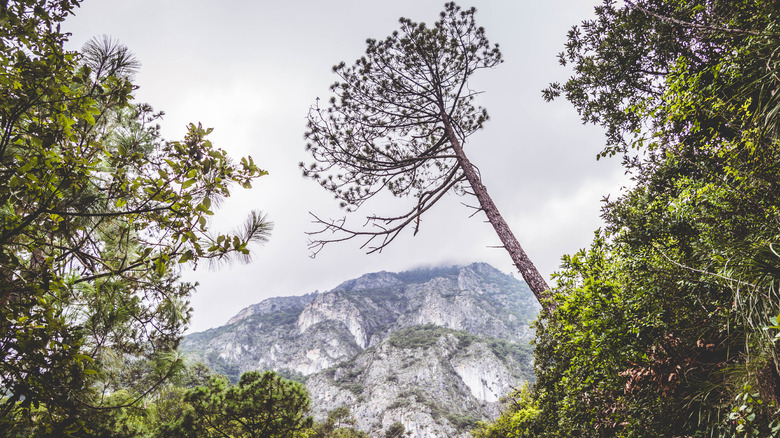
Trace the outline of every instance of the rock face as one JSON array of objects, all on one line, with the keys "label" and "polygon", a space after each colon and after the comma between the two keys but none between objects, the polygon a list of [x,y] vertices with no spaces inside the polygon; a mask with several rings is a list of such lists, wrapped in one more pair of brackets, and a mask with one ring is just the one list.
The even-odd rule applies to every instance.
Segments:
[{"label": "rock face", "polygon": [[280,311],[300,309],[313,300],[319,292],[315,292],[301,296],[279,297],[267,299],[259,303],[248,307],[242,310],[228,321],[227,326],[236,323],[253,315],[273,313]]},{"label": "rock face", "polygon": [[534,334],[529,325],[540,308],[525,284],[485,264],[473,264],[465,267],[422,269],[399,273],[380,272],[368,274],[345,282],[330,291],[295,297],[272,298],[242,310],[223,327],[189,335],[182,341],[181,350],[235,380],[244,370],[273,369],[286,377],[304,381],[311,394],[315,417],[322,419],[331,410],[341,406],[349,407],[359,427],[374,436],[384,436],[384,430],[399,420],[412,437],[467,437],[469,428],[478,421],[495,417],[498,413],[498,400],[513,388],[532,378],[530,341]]}]

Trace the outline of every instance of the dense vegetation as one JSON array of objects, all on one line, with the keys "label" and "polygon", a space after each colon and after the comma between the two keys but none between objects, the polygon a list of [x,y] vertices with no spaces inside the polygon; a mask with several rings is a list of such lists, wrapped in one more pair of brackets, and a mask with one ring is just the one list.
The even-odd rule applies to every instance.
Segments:
[{"label": "dense vegetation", "polygon": [[271,224],[253,211],[243,228],[232,234],[215,234],[207,222],[218,199],[228,196],[233,185],[247,186],[264,173],[247,157],[236,163],[207,139],[210,130],[191,124],[183,141],[163,141],[156,123],[160,116],[149,105],[133,103],[133,74],[139,65],[126,48],[108,39],[90,41],[79,53],[64,50],[59,24],[80,4],[77,0],[53,1],[10,1],[0,4],[0,252],[0,412],[0,436],[90,436],[115,422],[117,437],[134,427],[119,407],[138,407],[143,398],[160,396],[169,380],[181,372],[182,362],[175,349],[189,318],[188,298],[194,285],[179,281],[180,266],[186,263],[218,262],[235,255],[244,260],[249,255],[249,243],[266,239]]},{"label": "dense vegetation", "polygon": [[[635,0],[620,5],[610,0],[596,8],[596,18],[573,29],[560,62],[573,66],[573,78],[543,91],[548,100],[563,96],[572,102],[586,122],[604,126],[608,140],[599,157],[621,157],[634,185],[604,207],[605,228],[596,232],[592,246],[566,258],[538,323],[535,356],[537,383],[510,394],[502,417],[473,431],[476,437],[532,437],[780,436],[780,360],[776,344],[780,334],[780,184],[778,2],[771,0]],[[304,386],[271,372],[242,374],[235,385],[201,366],[186,366],[175,350],[190,314],[187,301],[194,287],[179,280],[180,265],[248,256],[250,243],[265,240],[271,224],[252,212],[243,228],[231,234],[213,234],[207,225],[214,204],[236,184],[246,187],[264,173],[247,157],[236,163],[207,139],[210,130],[193,124],[182,141],[164,141],[159,135],[159,113],[132,100],[135,60],[126,48],[109,40],[89,42],[81,52],[66,52],[58,24],[77,8],[80,0],[10,0],[0,5],[0,309],[0,435],[11,437],[363,436],[346,409],[338,409],[318,425],[308,415],[310,402]],[[389,341],[410,348],[424,348],[444,334],[453,334],[464,346],[472,341],[466,334],[422,326],[395,335]],[[525,356],[522,348],[496,341],[489,346],[498,356]],[[474,13],[447,5],[455,24]],[[403,435],[403,425],[395,424],[385,431],[387,437]],[[453,419],[469,427],[473,418]],[[465,181],[455,166],[455,183]]]},{"label": "dense vegetation", "polygon": [[633,187],[603,206],[606,228],[597,232],[591,247],[564,259],[553,298],[558,309],[542,313],[537,325],[535,388],[515,394],[501,419],[474,432],[477,437],[698,436],[780,436],[780,362],[777,351],[780,265],[780,142],[778,138],[778,16],[780,4],[773,1],[646,0],[619,5],[609,0],[596,9],[596,18],[573,29],[560,62],[574,66],[574,76],[564,84],[552,84],[544,93],[550,99],[563,95],[573,103],[585,121],[605,126],[608,142],[600,157],[619,155],[635,181]]}]

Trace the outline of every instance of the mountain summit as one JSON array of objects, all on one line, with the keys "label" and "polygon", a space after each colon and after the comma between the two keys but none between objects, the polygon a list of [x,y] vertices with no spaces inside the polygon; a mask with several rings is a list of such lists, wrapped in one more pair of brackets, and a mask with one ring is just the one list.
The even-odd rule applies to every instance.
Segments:
[{"label": "mountain summit", "polygon": [[228,325],[184,337],[181,350],[234,380],[245,370],[272,369],[287,377],[303,381],[311,392],[315,416],[322,418],[329,411],[341,406],[349,407],[361,429],[379,437],[392,423],[400,421],[413,437],[467,437],[467,430],[477,421],[497,416],[499,398],[532,377],[530,343],[534,333],[530,326],[540,307],[526,284],[486,264],[476,263],[467,266],[418,269],[399,273],[377,272],[346,281],[328,292],[268,299],[244,309],[228,321]]}]

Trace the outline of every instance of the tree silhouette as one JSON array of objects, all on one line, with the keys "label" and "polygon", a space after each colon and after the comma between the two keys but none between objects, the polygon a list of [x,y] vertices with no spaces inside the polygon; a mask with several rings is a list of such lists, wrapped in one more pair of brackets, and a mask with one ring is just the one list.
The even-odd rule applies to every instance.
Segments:
[{"label": "tree silhouette", "polygon": [[308,115],[307,148],[315,158],[312,164],[301,164],[304,175],[315,179],[338,198],[342,207],[351,212],[379,193],[388,192],[397,197],[413,197],[417,201],[406,212],[393,216],[368,216],[365,228],[351,228],[345,219],[326,220],[312,214],[320,229],[310,233],[310,248],[315,255],[328,243],[362,238],[369,253],[380,251],[392,242],[401,231],[411,226],[415,234],[420,230],[420,217],[448,192],[473,195],[479,202],[478,212],[483,210],[528,285],[541,302],[548,286],[515,237],[482,183],[478,169],[470,162],[463,148],[468,137],[482,127],[489,116],[484,108],[474,105],[477,92],[469,87],[469,78],[479,70],[492,68],[503,61],[498,46],[489,44],[483,28],[477,26],[474,19],[475,9],[463,10],[454,3],[447,3],[437,22],[431,27],[404,18],[400,19],[400,29],[382,41],[368,39],[366,54],[349,67],[343,62],[332,69],[341,79],[330,87],[333,94],[327,108],[313,107]]}]

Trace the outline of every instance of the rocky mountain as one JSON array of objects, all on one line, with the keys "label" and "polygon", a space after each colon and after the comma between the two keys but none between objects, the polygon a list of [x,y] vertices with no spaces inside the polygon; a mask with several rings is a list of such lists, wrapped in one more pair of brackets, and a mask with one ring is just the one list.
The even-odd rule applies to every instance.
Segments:
[{"label": "rocky mountain", "polygon": [[368,274],[345,282],[328,292],[269,299],[242,310],[224,326],[185,337],[180,349],[195,360],[201,360],[216,371],[235,379],[245,370],[272,369],[287,377],[303,381],[311,393],[315,417],[322,419],[330,410],[347,405],[356,419],[358,427],[374,436],[383,436],[384,430],[399,420],[412,437],[467,437],[469,429],[476,421],[496,417],[500,397],[533,377],[530,341],[534,333],[529,326],[540,308],[526,285],[486,264],[474,264],[463,267],[420,269],[399,273],[381,272]]}]

